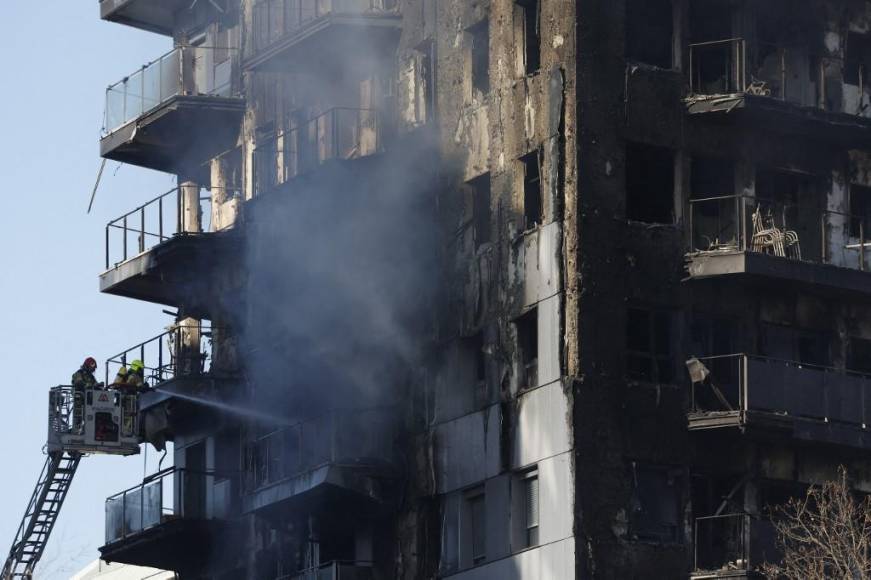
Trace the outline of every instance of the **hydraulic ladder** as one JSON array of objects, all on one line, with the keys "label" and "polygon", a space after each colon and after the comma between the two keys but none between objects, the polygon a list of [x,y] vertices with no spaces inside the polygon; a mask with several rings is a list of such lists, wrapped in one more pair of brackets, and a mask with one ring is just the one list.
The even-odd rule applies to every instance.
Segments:
[{"label": "hydraulic ladder", "polygon": [[29,580],[33,578],[33,570],[41,557],[68,491],[81,457],[81,453],[64,451],[51,451],[48,455],[11,549],[4,566],[2,574],[2,580],[24,579]]}]

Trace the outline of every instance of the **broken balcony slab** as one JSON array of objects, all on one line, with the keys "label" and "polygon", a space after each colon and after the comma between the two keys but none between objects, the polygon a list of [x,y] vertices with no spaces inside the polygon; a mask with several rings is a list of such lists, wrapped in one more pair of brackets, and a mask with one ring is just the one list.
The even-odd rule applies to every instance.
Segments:
[{"label": "broken balcony slab", "polygon": [[187,7],[191,4],[182,0],[100,0],[100,15],[101,19],[126,25],[146,31],[164,35],[171,36],[175,27],[178,12],[182,9]]},{"label": "broken balcony slab", "polygon": [[204,425],[241,419],[244,414],[228,413],[226,409],[234,409],[233,404],[239,404],[237,409],[244,409],[245,405],[238,402],[240,382],[237,377],[206,374],[182,376],[160,383],[160,389],[147,391],[140,396],[139,409],[144,439],[159,448],[163,447],[166,441],[174,441],[176,437],[202,429]]},{"label": "broken balcony slab", "polygon": [[871,291],[871,272],[827,264],[816,263],[749,251],[722,251],[689,253],[686,258],[686,268],[689,280],[715,279],[721,277],[745,277],[750,279],[787,281],[812,287],[865,295]]},{"label": "broken balcony slab", "polygon": [[803,106],[774,98],[740,92],[736,93],[713,95],[696,95],[686,98],[684,102],[687,113],[693,117],[701,119],[710,117],[722,120],[730,119],[748,128],[762,127],[790,136],[818,139],[843,148],[868,148],[871,144],[871,119],[845,113],[828,111],[815,107]]},{"label": "broken balcony slab", "polygon": [[178,95],[170,98],[154,109],[114,130],[100,140],[100,153],[104,158],[171,173],[190,173],[209,159],[235,146],[245,108],[244,100],[239,98],[202,95]]},{"label": "broken balcony slab", "polygon": [[213,279],[206,274],[217,272],[217,266],[226,264],[239,254],[241,243],[233,231],[206,233],[188,233],[176,235],[164,242],[113,266],[100,275],[100,292],[184,309],[191,316],[207,318],[221,305],[221,292]]}]

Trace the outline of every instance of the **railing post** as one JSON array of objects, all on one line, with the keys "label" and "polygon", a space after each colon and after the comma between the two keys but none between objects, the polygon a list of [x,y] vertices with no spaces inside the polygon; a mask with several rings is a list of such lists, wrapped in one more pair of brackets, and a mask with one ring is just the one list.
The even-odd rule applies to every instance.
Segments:
[{"label": "railing post", "polygon": [[105,234],[105,269],[108,270],[110,266],[110,225],[107,224]]},{"label": "railing post", "polygon": [[694,64],[694,54],[695,50],[693,46],[689,46],[689,70],[690,92],[691,95],[695,94],[695,87]]},{"label": "railing post", "polygon": [[158,228],[158,237],[159,243],[163,243],[163,196],[158,198],[158,215],[159,213],[158,220],[159,221]]},{"label": "railing post", "polygon": [[786,48],[781,48],[781,99],[785,101],[787,100],[787,88],[786,84],[787,80],[786,65]]},{"label": "railing post", "polygon": [[127,528],[127,524],[126,499],[126,491],[122,493],[121,504],[122,509],[121,512],[121,538],[125,538],[128,532]]},{"label": "railing post", "polygon": [[140,210],[140,223],[139,246],[139,253],[145,252],[145,220],[145,205]]},{"label": "railing post", "polygon": [[337,433],[338,429],[337,420],[337,412],[332,410],[331,415],[331,424],[330,428],[331,444],[331,452],[330,461],[335,463],[337,456]]},{"label": "railing post", "polygon": [[740,355],[739,360],[739,379],[741,383],[740,391],[741,403],[741,410],[745,411],[749,410],[749,399],[748,395],[749,383],[748,359],[747,355]]},{"label": "railing post", "polygon": [[125,215],[122,222],[123,230],[123,260],[126,261],[127,257],[127,247],[128,243],[127,239],[128,233],[127,220],[127,216]]},{"label": "railing post", "polygon": [[[822,263],[828,263],[827,229],[828,231],[827,219],[827,215],[825,211],[821,215],[821,259]],[[848,227],[849,229],[849,222]]]}]

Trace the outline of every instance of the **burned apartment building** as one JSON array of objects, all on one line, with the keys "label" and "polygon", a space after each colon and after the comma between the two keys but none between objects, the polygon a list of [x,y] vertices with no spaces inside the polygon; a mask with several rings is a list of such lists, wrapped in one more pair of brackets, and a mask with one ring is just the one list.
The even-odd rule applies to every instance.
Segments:
[{"label": "burned apartment building", "polygon": [[660,578],[750,577],[778,556],[768,509],[848,466],[858,492],[871,492],[871,301],[871,85],[871,1],[797,0],[100,0],[101,18],[171,37],[174,49],[107,89],[102,157],[178,175],[178,187],[151,200],[130,199],[131,211],[108,224],[102,292],[165,305],[175,318],[164,333],[109,358],[106,373],[142,358],[154,390],[142,396],[139,410],[144,439],[161,449],[173,442],[166,468],[106,500],[105,560],[176,570],[182,578],[277,580]]}]

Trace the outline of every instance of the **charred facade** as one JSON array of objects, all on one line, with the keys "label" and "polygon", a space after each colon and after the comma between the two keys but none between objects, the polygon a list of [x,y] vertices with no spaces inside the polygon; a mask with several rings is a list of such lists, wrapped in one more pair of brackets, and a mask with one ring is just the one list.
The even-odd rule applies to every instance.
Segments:
[{"label": "charred facade", "polygon": [[143,357],[155,390],[141,397],[140,416],[145,438],[159,448],[173,442],[173,466],[108,500],[104,559],[177,570],[183,578],[316,579],[751,577],[778,556],[767,509],[848,467],[858,491],[871,493],[871,255],[871,74],[871,2],[716,0],[237,0],[190,1],[100,0],[101,18],[171,36],[176,49],[108,89],[102,156],[178,175],[178,186],[108,224],[102,291],[178,309],[169,331],[109,359],[108,372]]}]

